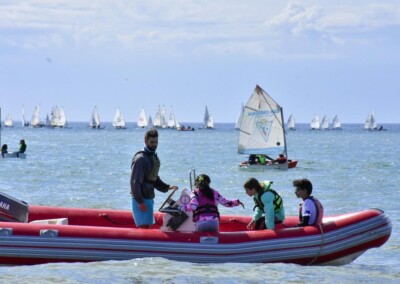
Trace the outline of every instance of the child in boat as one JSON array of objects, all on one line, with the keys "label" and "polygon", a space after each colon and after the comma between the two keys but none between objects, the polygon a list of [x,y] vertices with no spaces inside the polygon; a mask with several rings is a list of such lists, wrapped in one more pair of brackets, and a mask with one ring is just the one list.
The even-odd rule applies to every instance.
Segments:
[{"label": "child in boat", "polygon": [[285,213],[282,199],[278,193],[274,190],[270,188],[273,181],[264,181],[260,183],[258,180],[252,177],[247,180],[244,184],[244,187],[246,191],[246,194],[253,198],[255,205],[255,212],[252,221],[247,225],[247,229],[251,230],[270,229],[275,229],[275,224],[282,223],[285,218]]},{"label": "child in boat", "polygon": [[244,207],[243,203],[238,199],[229,200],[220,195],[217,191],[211,188],[210,185],[211,181],[209,175],[201,174],[196,178],[195,183],[196,188],[191,195],[190,202],[186,205],[180,206],[181,210],[186,212],[193,211],[193,221],[195,222],[196,232],[219,232],[219,217],[218,204],[221,204],[226,207],[234,207],[240,205]]},{"label": "child in boat", "polygon": [[20,144],[19,151],[17,152],[17,156],[18,158],[20,153],[25,153],[27,146],[24,139],[22,139],[20,140]]},{"label": "child in boat", "polygon": [[302,201],[299,205],[299,222],[298,226],[308,226],[317,225],[321,224],[324,212],[323,207],[319,200],[311,196],[312,192],[312,183],[307,179],[298,179],[293,181],[293,185],[296,189],[295,188],[295,193],[297,197],[302,199]]}]

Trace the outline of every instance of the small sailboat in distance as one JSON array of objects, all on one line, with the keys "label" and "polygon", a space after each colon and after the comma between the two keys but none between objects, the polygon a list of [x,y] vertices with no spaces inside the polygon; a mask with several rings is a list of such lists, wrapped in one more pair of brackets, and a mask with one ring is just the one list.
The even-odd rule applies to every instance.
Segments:
[{"label": "small sailboat in distance", "polygon": [[13,121],[11,115],[8,113],[5,119],[4,124],[5,127],[13,127]]},{"label": "small sailboat in distance", "polygon": [[329,128],[329,120],[327,116],[325,115],[324,115],[322,120],[320,128],[322,129],[320,130],[328,130]]},{"label": "small sailboat in distance", "polygon": [[212,114],[209,114],[209,112],[207,106],[205,108],[204,121],[203,119],[204,123],[204,128],[209,129],[214,129],[214,120]]},{"label": "small sailboat in distance", "polygon": [[22,121],[21,119],[22,127],[24,127],[29,126],[29,122],[26,121],[25,117],[25,113],[24,106],[22,106],[22,111],[21,109],[22,115]]},{"label": "small sailboat in distance", "polygon": [[336,114],[332,121],[332,129],[337,130],[341,130],[341,123],[337,115]]},{"label": "small sailboat in distance", "polygon": [[94,129],[98,129],[102,128],[101,126],[99,114],[97,108],[97,106],[95,106],[93,110],[92,115],[89,122],[89,126]]},{"label": "small sailboat in distance", "polygon": [[[137,122],[137,126],[141,128],[145,128],[148,124],[145,111],[144,108],[142,108]],[[150,116],[149,119],[150,121]]]},{"label": "small sailboat in distance", "polygon": [[311,131],[312,130],[319,130],[320,128],[320,123],[318,115],[315,114],[310,124]]},{"label": "small sailboat in distance", "polygon": [[126,125],[125,120],[119,108],[117,108],[112,124],[115,129],[126,129]]},{"label": "small sailboat in distance", "polygon": [[295,119],[293,115],[291,114],[289,117],[288,121],[287,122],[287,128],[291,130],[296,130],[295,123]]}]

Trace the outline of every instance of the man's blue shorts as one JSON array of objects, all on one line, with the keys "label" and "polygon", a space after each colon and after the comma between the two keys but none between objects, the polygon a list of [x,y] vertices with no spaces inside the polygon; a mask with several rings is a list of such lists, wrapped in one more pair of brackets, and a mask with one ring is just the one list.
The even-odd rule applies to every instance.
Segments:
[{"label": "man's blue shorts", "polygon": [[136,226],[138,227],[142,225],[150,225],[154,224],[154,207],[154,203],[153,199],[144,199],[144,202],[147,208],[148,209],[144,212],[140,210],[139,205],[136,200],[132,197],[132,208],[133,216]]}]

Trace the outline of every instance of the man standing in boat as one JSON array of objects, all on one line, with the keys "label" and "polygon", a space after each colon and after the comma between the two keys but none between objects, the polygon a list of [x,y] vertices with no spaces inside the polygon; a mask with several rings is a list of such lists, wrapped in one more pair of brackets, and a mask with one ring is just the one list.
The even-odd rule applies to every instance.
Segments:
[{"label": "man standing in boat", "polygon": [[132,208],[134,220],[137,227],[144,229],[149,229],[152,224],[154,224],[154,196],[155,198],[154,188],[162,192],[166,192],[169,190],[175,190],[179,187],[164,183],[158,175],[160,167],[160,161],[157,155],[156,151],[158,144],[158,133],[156,129],[152,128],[145,133],[144,141],[145,145],[143,150],[136,153],[133,158],[131,168],[132,169],[130,182],[132,199]]}]

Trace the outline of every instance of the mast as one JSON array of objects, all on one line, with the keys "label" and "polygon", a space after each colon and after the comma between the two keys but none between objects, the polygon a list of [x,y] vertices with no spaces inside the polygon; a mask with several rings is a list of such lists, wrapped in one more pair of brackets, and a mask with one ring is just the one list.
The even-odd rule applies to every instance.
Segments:
[{"label": "mast", "polygon": [[[285,135],[283,135],[284,139],[284,150],[286,158],[287,159],[288,159],[287,150],[286,135],[286,131],[284,125],[282,125],[283,134]],[[282,106],[281,108],[280,106],[281,114],[282,123],[284,123],[283,110]]]}]

